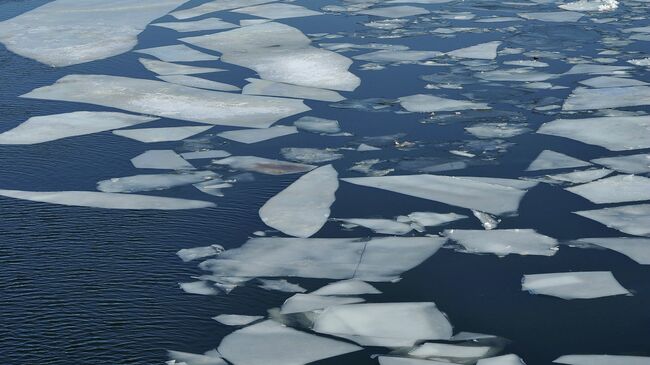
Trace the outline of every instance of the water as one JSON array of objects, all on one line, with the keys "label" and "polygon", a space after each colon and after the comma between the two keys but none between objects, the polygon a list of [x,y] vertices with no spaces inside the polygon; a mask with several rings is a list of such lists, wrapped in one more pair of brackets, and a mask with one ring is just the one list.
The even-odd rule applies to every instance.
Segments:
[{"label": "water", "polygon": [[[240,247],[253,232],[268,230],[256,213],[266,201],[296,179],[296,175],[272,176],[256,174],[254,182],[243,182],[224,190],[225,198],[210,197],[189,186],[160,191],[152,195],[214,201],[219,207],[184,211],[131,211],[68,207],[0,198],[0,319],[0,360],[8,364],[160,364],[168,360],[166,349],[202,353],[218,346],[222,338],[234,330],[211,319],[218,314],[266,315],[268,309],[280,306],[291,294],[264,290],[252,285],[241,286],[228,295],[206,296],[185,294],[177,285],[203,273],[194,263],[183,263],[174,253],[183,248],[220,244],[227,249]],[[512,340],[503,353],[516,353],[530,365],[547,364],[564,354],[612,354],[650,356],[649,269],[613,251],[574,248],[563,245],[554,257],[473,255],[443,248],[396,283],[374,283],[383,294],[366,298],[371,302],[433,301],[448,317],[456,330],[493,334]],[[493,24],[443,18],[435,12],[384,39],[388,32],[371,30],[363,25],[369,17],[336,14],[278,20],[309,34],[340,34],[338,39],[312,39],[315,45],[326,42],[386,43],[442,52],[493,40],[504,41],[501,50],[507,47],[556,52],[558,58],[539,57],[551,65],[539,71],[558,74],[606,49],[618,50],[613,65],[626,65],[625,59],[646,57],[649,49],[647,40],[613,45],[612,36],[626,41],[629,36],[620,29],[647,25],[645,4],[623,1],[619,9],[611,13],[589,13],[578,23],[549,23],[533,21]],[[399,140],[415,142],[414,148],[404,150],[385,145],[381,152],[360,153],[343,150],[345,158],[332,163],[342,177],[363,176],[346,170],[356,162],[374,157],[385,161],[382,166],[393,168],[404,159],[447,156],[450,149],[469,149],[466,141],[477,140],[462,130],[482,115],[489,122],[496,118],[488,112],[437,113],[430,121],[427,114],[397,112],[400,105],[391,105],[386,112],[367,112],[319,102],[305,101],[313,110],[306,115],[339,120],[342,129],[354,137],[321,136],[304,132],[251,145],[231,143],[216,137],[208,139],[208,146],[234,154],[282,159],[281,147],[354,148],[367,137],[405,133]],[[192,145],[182,142],[159,143],[151,146],[104,132],[27,146],[0,146],[0,188],[23,190],[94,190],[97,181],[141,173],[128,160],[149,149],[191,150]],[[526,90],[511,82],[465,84],[462,89],[427,90],[422,76],[456,73],[449,78],[474,77],[475,72],[458,63],[451,67],[416,64],[391,65],[380,71],[365,71],[359,60],[349,69],[363,81],[353,93],[343,93],[348,100],[391,99],[419,93],[489,103],[496,112],[514,112],[534,130],[557,117],[556,112],[533,111],[531,106],[551,96],[561,104],[585,75],[562,76],[547,82],[569,88],[556,90]],[[30,117],[82,110],[103,111],[112,109],[83,104],[25,99],[17,97],[69,74],[101,74],[156,79],[137,62],[139,55],[131,52],[99,61],[63,68],[52,68],[0,48],[0,131],[12,128]],[[570,212],[600,207],[553,185],[539,184],[524,197],[517,216],[502,218],[499,229],[531,228],[562,241],[586,237],[616,237],[625,235]],[[480,155],[467,168],[439,174],[512,178],[537,175],[522,172],[542,150],[549,149],[585,160],[624,154],[566,139],[529,133],[506,140],[512,144],[506,151],[483,154],[484,145],[470,151]],[[332,218],[370,217],[389,218],[417,211],[453,212],[468,215],[466,209],[341,182],[332,211]],[[569,271],[612,271],[621,284],[635,295],[572,301],[530,294],[521,290],[521,275]],[[434,11],[471,12],[477,19],[490,15],[513,16],[513,5],[481,1],[467,1],[436,5],[418,5]],[[191,65],[228,69],[224,72],[198,76],[243,87],[253,71],[222,62],[196,62]],[[150,26],[140,35],[137,48],[176,44],[177,32]],[[363,351],[317,362],[321,364],[377,364],[369,355],[388,352],[382,348],[368,348]],[[42,5],[46,1],[0,1],[0,21]],[[315,237],[357,237],[374,235],[368,230],[343,230],[338,222],[329,221]],[[485,27],[489,31],[461,33],[446,37],[430,32],[437,27]],[[325,285],[328,280],[289,278],[310,291]],[[481,229],[477,220],[461,220],[443,228]],[[628,72],[633,79],[650,82],[646,68],[636,66]],[[338,1],[295,1],[315,11]],[[216,16],[235,23],[250,16],[223,11]],[[515,8],[517,12],[555,10],[554,4]],[[495,64],[529,57],[501,54]],[[163,119],[154,126],[186,125],[178,120]],[[604,25],[589,20],[614,17],[619,20]],[[435,123],[438,116],[452,115],[457,121]],[[486,71],[506,68],[483,60]],[[209,133],[213,135],[230,128],[215,126]],[[622,109],[647,113],[647,106]],[[190,1],[182,7],[191,8],[202,1]],[[367,51],[344,52],[348,58]],[[298,116],[279,122],[289,126]],[[394,174],[410,174],[414,171],[397,170]],[[440,232],[433,226],[427,233]]]}]

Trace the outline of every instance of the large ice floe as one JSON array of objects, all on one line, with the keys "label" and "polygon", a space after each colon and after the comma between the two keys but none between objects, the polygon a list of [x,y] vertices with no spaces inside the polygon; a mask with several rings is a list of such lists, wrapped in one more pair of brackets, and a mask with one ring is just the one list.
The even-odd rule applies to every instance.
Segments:
[{"label": "large ice floe", "polygon": [[204,132],[210,129],[212,126],[196,126],[192,127],[178,127],[156,128],[129,129],[113,131],[113,134],[135,140],[141,142],[149,143],[158,142],[179,141]]},{"label": "large ice floe", "polygon": [[150,22],[161,17],[187,1],[185,0],[164,0],[144,3],[127,0],[86,1],[70,0],[56,0],[8,20],[0,23],[0,41],[11,51],[25,57],[36,60],[47,65],[63,67],[107,58],[127,52],[136,46],[138,36]]},{"label": "large ice floe", "polygon": [[163,46],[152,48],[135,50],[135,52],[152,56],[166,62],[185,62],[208,61],[214,61],[219,60],[219,56],[210,55],[187,46],[183,44],[177,44],[175,45]]},{"label": "large ice floe", "polygon": [[113,178],[101,181],[97,183],[97,190],[104,192],[117,193],[126,193],[168,189],[174,187],[196,183],[207,180],[216,176],[213,172],[202,171],[200,172],[191,172],[179,174],[153,174],[139,175],[117,178]]},{"label": "large ice floe", "polygon": [[592,160],[590,161],[592,162],[606,167],[623,173],[632,174],[641,174],[650,173],[650,154],[637,154],[631,155],[601,158]]},{"label": "large ice floe", "polygon": [[222,92],[203,90],[152,80],[100,75],[69,75],[59,80],[53,85],[40,88],[22,96],[26,98],[67,101],[100,105],[151,115],[217,125],[263,128],[268,127],[280,119],[311,110],[299,100],[243,95]]},{"label": "large ice floe", "polygon": [[265,224],[286,234],[297,237],[309,237],[315,234],[326,222],[330,214],[330,207],[335,200],[335,193],[338,188],[338,174],[331,164],[318,168],[302,176],[292,184],[265,203],[259,211],[259,215]]},{"label": "large ice floe", "polygon": [[532,171],[556,169],[583,167],[591,165],[590,163],[578,159],[564,154],[549,150],[544,150],[538,156],[528,167],[525,171]]},{"label": "large ice floe", "polygon": [[221,61],[252,69],[257,72],[262,79],[308,87],[347,91],[353,91],[360,83],[360,79],[348,71],[352,62],[349,58],[327,50],[316,48],[310,45],[310,40],[299,30],[290,26],[274,22],[269,22],[207,35],[180,39],[183,42],[222,53]]},{"label": "large ice floe", "polygon": [[259,129],[253,129],[237,130],[222,132],[218,134],[219,137],[238,142],[248,144],[255,143],[292,134],[298,133],[297,128],[292,126],[276,126],[271,128]]},{"label": "large ice floe", "polygon": [[410,112],[418,112],[422,113],[431,112],[452,111],[456,111],[472,109],[492,109],[485,103],[480,103],[462,100],[447,99],[431,95],[419,94],[399,98],[400,103],[404,109]]},{"label": "large ice floe", "polygon": [[592,89],[588,88],[576,88],[563,105],[562,109],[566,111],[586,110],[612,108],[639,106],[650,105],[650,86],[631,86],[629,87],[617,87]]},{"label": "large ice floe", "polygon": [[273,2],[273,0],[213,0],[192,8],[179,10],[171,13],[171,15],[178,19],[187,19],[201,16],[209,13],[255,5]]},{"label": "large ice floe", "polygon": [[476,45],[455,50],[447,53],[447,55],[454,57],[461,58],[482,59],[487,60],[491,60],[496,59],[497,55],[497,51],[498,47],[503,43],[499,41],[495,41]]},{"label": "large ice floe", "polygon": [[284,97],[322,101],[335,102],[346,99],[337,92],[330,90],[308,87],[251,78],[245,79],[250,83],[243,87],[242,92],[243,94],[254,95],[260,95]]},{"label": "large ice floe", "polygon": [[149,150],[131,159],[131,161],[134,167],[142,169],[158,169],[181,170],[191,170],[195,168],[179,155],[171,150]]},{"label": "large ice floe", "polygon": [[650,204],[639,204],[637,205],[631,205],[600,209],[596,210],[579,211],[574,213],[587,218],[596,221],[609,227],[631,235],[644,236],[650,236]]},{"label": "large ice floe", "polygon": [[605,237],[601,238],[583,238],[573,241],[574,244],[581,245],[591,245],[606,248],[620,253],[627,256],[639,264],[650,265],[650,239],[646,238],[622,237]]},{"label": "large ice floe", "polygon": [[583,197],[597,204],[616,203],[650,200],[650,178],[633,175],[618,175],[580,185],[566,188],[566,190]]},{"label": "large ice floe", "polygon": [[452,229],[444,231],[444,235],[457,243],[463,247],[460,251],[470,253],[491,253],[499,256],[503,256],[511,254],[551,256],[555,255],[558,249],[558,241],[550,237],[538,233],[531,229],[485,230],[464,230]]},{"label": "large ice floe", "polygon": [[594,271],[592,272],[574,272],[524,275],[522,283],[522,289],[532,293],[556,297],[564,299],[590,299],[610,296],[623,295],[628,295],[631,293],[622,286],[609,271]]},{"label": "large ice floe", "polygon": [[650,357],[636,356],[610,355],[564,355],[553,361],[553,363],[571,365],[650,365]]},{"label": "large ice floe", "polygon": [[497,215],[515,214],[522,198],[530,188],[534,187],[538,183],[519,180],[493,178],[461,177],[431,175],[405,175],[401,176],[392,176],[347,178],[341,179],[349,183],[381,189],[461,207],[472,209]]}]

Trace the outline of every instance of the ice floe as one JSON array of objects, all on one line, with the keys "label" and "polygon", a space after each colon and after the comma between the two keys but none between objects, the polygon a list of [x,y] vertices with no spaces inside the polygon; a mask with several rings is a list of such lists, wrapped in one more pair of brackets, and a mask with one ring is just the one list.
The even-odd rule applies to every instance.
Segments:
[{"label": "ice floe", "polygon": [[297,128],[292,126],[276,126],[271,128],[261,129],[253,129],[237,130],[222,132],[216,135],[222,138],[242,143],[249,144],[255,143],[275,138],[298,133]]},{"label": "ice floe", "polygon": [[250,84],[245,85],[242,91],[243,94],[254,95],[260,95],[284,97],[322,101],[337,102],[346,99],[337,92],[330,90],[294,85],[283,83],[251,78],[246,79]]},{"label": "ice floe", "polygon": [[182,249],[177,252],[177,256],[184,262],[188,262],[194,260],[208,257],[217,255],[225,250],[222,245],[211,245],[210,246],[190,248],[188,249]]},{"label": "ice floe", "polygon": [[188,282],[183,283],[179,283],[179,287],[185,292],[189,294],[204,295],[215,295],[219,294],[219,290],[206,281],[200,281]]},{"label": "ice floe", "polygon": [[641,174],[650,173],[650,154],[635,154],[637,155],[620,156],[614,157],[602,158],[591,160],[591,162],[601,165],[620,172],[631,174]]},{"label": "ice floe", "polygon": [[536,171],[543,170],[560,169],[580,167],[590,166],[591,164],[582,160],[557,152],[549,150],[543,150],[538,156],[528,167],[525,171]]},{"label": "ice floe", "polygon": [[472,253],[490,253],[500,256],[505,256],[510,254],[552,256],[558,251],[558,241],[550,237],[538,233],[531,229],[476,230],[464,230],[453,229],[449,230],[445,230],[443,234],[463,247],[463,252]]},{"label": "ice floe", "polygon": [[22,96],[28,98],[67,101],[94,104],[146,114],[210,124],[231,126],[265,128],[283,118],[311,110],[299,100],[243,95],[198,89],[152,80],[100,75],[70,75],[59,79],[54,85],[42,87]]},{"label": "ice floe", "polygon": [[192,32],[196,31],[219,30],[229,29],[238,27],[237,25],[232,23],[226,22],[220,19],[216,18],[206,18],[208,19],[197,20],[199,21],[176,22],[169,22],[155,23],[151,25],[166,28],[174,30],[178,32]]},{"label": "ice floe", "polygon": [[351,295],[377,294],[381,294],[381,292],[371,285],[363,281],[357,280],[343,280],[341,281],[335,282],[322,287],[311,293],[311,294],[324,296],[333,295],[338,295],[342,296]]},{"label": "ice floe", "polygon": [[301,130],[314,133],[335,134],[341,132],[341,130],[338,121],[316,117],[310,116],[304,116],[294,122],[294,126],[295,126]]},{"label": "ice floe", "polygon": [[650,179],[645,177],[632,175],[618,175],[580,185],[566,188],[566,190],[583,197],[597,204],[630,202],[650,200]]},{"label": "ice floe", "polygon": [[200,151],[181,153],[180,155],[183,159],[187,160],[198,159],[202,159],[221,158],[228,157],[231,155],[229,152],[221,150],[204,150]]},{"label": "ice floe", "polygon": [[513,354],[504,355],[495,357],[480,359],[476,365],[526,365],[524,361],[518,356]]},{"label": "ice floe", "polygon": [[306,172],[314,169],[316,166],[283,161],[263,158],[252,156],[232,156],[212,162],[218,165],[227,165],[234,169],[255,172],[272,175],[280,175]]},{"label": "ice floe", "polygon": [[299,237],[310,237],[320,230],[330,216],[330,206],[335,202],[335,193],[338,188],[338,173],[330,164],[316,169],[304,175],[281,192],[266,202],[259,212],[260,217],[265,224],[288,235]]},{"label": "ice floe", "polygon": [[644,236],[650,236],[650,204],[641,204],[637,205],[632,205],[584,211],[579,211],[574,213],[587,218],[596,221],[609,227],[631,235]]},{"label": "ice floe", "polygon": [[587,110],[650,105],[650,86],[631,86],[629,87],[616,87],[592,89],[579,87],[574,90],[564,103],[562,109],[566,111]]},{"label": "ice floe", "polygon": [[321,15],[322,13],[308,9],[302,6],[284,3],[269,3],[265,4],[240,8],[233,10],[233,12],[256,16],[261,18],[276,19],[280,19]]},{"label": "ice floe", "polygon": [[546,22],[576,22],[582,18],[584,14],[578,12],[566,11],[560,11],[556,12],[541,12],[521,13],[517,14],[526,19],[543,21]]},{"label": "ice floe", "polygon": [[546,175],[542,177],[532,178],[532,180],[546,183],[555,184],[569,183],[574,184],[581,184],[589,182],[595,180],[600,179],[612,173],[613,171],[605,169],[591,169],[587,170],[581,171],[576,171],[565,173],[560,174]]},{"label": "ice floe", "polygon": [[283,157],[289,160],[304,163],[320,163],[332,161],[337,160],[343,158],[342,154],[332,151],[326,149],[324,150],[312,148],[305,148],[287,147],[281,149],[281,153]]},{"label": "ice floe", "polygon": [[16,127],[0,134],[0,144],[37,144],[70,137],[91,134],[116,129],[128,127],[156,120],[157,118],[120,113],[110,112],[85,112],[81,111],[61,114],[33,117],[22,123]]},{"label": "ice floe", "polygon": [[135,3],[123,0],[113,0],[81,2],[74,0],[56,0],[26,12],[9,20],[0,23],[0,41],[12,52],[48,65],[62,67],[103,59],[127,52],[137,45],[137,37],[145,28],[147,24],[165,15],[187,1],[185,0],[164,0],[146,3]]},{"label": "ice floe", "polygon": [[476,45],[455,50],[447,53],[447,55],[454,57],[461,58],[482,59],[485,60],[491,60],[496,59],[497,55],[497,51],[498,47],[503,43],[499,41],[495,41]]},{"label": "ice floe", "polygon": [[594,88],[605,88],[620,87],[637,86],[641,86],[648,85],[648,83],[634,79],[617,77],[607,76],[599,76],[585,80],[579,82],[582,84]]},{"label": "ice floe", "polygon": [[421,113],[447,111],[455,111],[471,109],[492,109],[485,103],[479,103],[461,100],[447,99],[431,95],[419,94],[399,98],[399,101],[403,108],[410,112],[419,112]]},{"label": "ice floe", "polygon": [[149,150],[131,159],[131,161],[134,167],[144,169],[158,169],[181,170],[190,170],[195,168],[185,160],[182,157],[171,150]]},{"label": "ice floe", "polygon": [[167,62],[185,62],[208,61],[214,61],[219,60],[219,57],[211,55],[205,53],[194,49],[182,44],[178,44],[176,45],[171,45],[145,49],[141,49],[133,51],[142,54],[146,54],[157,58],[160,60]]},{"label": "ice floe", "polygon": [[214,320],[222,324],[230,326],[243,326],[264,318],[263,316],[253,316],[243,315],[227,314],[224,314],[213,317]]},{"label": "ice floe", "polygon": [[442,53],[437,51],[422,51],[400,50],[381,50],[354,56],[353,59],[358,60],[379,63],[391,63],[414,62],[418,62],[437,57],[442,55]]},{"label": "ice floe", "polygon": [[162,76],[157,76],[157,78],[170,83],[191,87],[203,89],[223,91],[238,91],[242,90],[238,87],[230,84],[218,82],[197,77],[185,75],[166,75]]},{"label": "ice floe", "polygon": [[522,290],[528,291],[532,294],[536,294],[552,296],[564,299],[590,299],[610,296],[623,295],[628,295],[631,293],[621,285],[609,271],[594,271],[590,272],[578,272],[556,273],[524,275],[522,282]]},{"label": "ice floe", "polygon": [[447,361],[441,361],[429,360],[410,358],[399,357],[387,356],[379,356],[378,359],[380,365],[452,365],[454,364]]},{"label": "ice floe", "polygon": [[452,222],[457,220],[469,218],[466,216],[454,213],[445,213],[423,212],[415,212],[408,215],[407,218],[412,222],[423,227],[437,226]]},{"label": "ice floe", "polygon": [[415,347],[409,351],[408,355],[416,358],[433,359],[439,359],[452,358],[456,360],[463,360],[465,361],[484,357],[489,354],[491,350],[491,346],[469,346],[450,344],[428,342]]},{"label": "ice floe", "polygon": [[135,140],[140,142],[151,143],[158,142],[177,141],[185,139],[204,132],[213,127],[210,126],[196,126],[192,127],[178,127],[156,128],[131,129],[119,130],[113,131],[113,134]]},{"label": "ice floe", "polygon": [[207,171],[197,171],[178,174],[153,174],[137,175],[110,179],[101,181],[97,183],[97,190],[104,192],[117,193],[126,193],[169,189],[169,188],[196,183],[210,179],[216,176],[214,173]]},{"label": "ice floe", "polygon": [[359,11],[357,14],[367,15],[380,17],[391,18],[400,18],[427,14],[430,12],[424,8],[405,5],[403,6],[380,7],[367,10]]},{"label": "ice floe", "polygon": [[215,350],[211,350],[203,354],[196,354],[184,352],[168,350],[168,357],[174,361],[171,365],[227,365],[226,361],[221,358],[219,353]]},{"label": "ice floe", "polygon": [[387,219],[368,219],[358,218],[354,219],[350,218],[348,219],[337,219],[337,221],[345,222],[348,225],[357,226],[361,226],[370,229],[376,233],[392,235],[403,235],[413,230],[413,228],[408,224],[402,223]]},{"label": "ice floe", "polygon": [[214,12],[250,6],[272,2],[274,0],[214,0],[202,4],[192,8],[174,11],[170,14],[178,19],[187,19],[197,17]]},{"label": "ice floe", "polygon": [[527,124],[513,124],[497,122],[486,122],[484,123],[479,123],[465,128],[466,131],[478,138],[484,139],[503,138],[510,138],[530,132],[532,130],[525,125]]},{"label": "ice floe", "polygon": [[602,12],[616,10],[620,2],[616,0],[580,0],[560,5],[559,6],[560,8],[571,11],[598,11]]},{"label": "ice floe", "polygon": [[280,314],[288,314],[308,312],[318,310],[337,305],[352,304],[366,301],[361,298],[348,296],[344,297],[330,296],[325,296],[310,294],[295,294],[284,302],[280,310]]},{"label": "ice floe", "polygon": [[620,253],[627,256],[639,264],[650,265],[650,239],[644,238],[622,237],[607,237],[603,238],[583,238],[573,241],[575,243],[581,245],[594,245],[606,248]]},{"label": "ice floe", "polygon": [[139,62],[148,70],[159,75],[185,75],[218,72],[225,71],[221,69],[205,67],[191,66],[155,60],[140,58]]},{"label": "ice floe", "polygon": [[552,362],[555,363],[571,365],[650,365],[650,357],[634,356],[610,355],[564,355]]},{"label": "ice floe", "polygon": [[308,291],[300,286],[300,285],[288,282],[289,281],[282,279],[278,280],[262,279],[258,279],[261,283],[260,288],[267,290],[274,291],[278,291],[292,293],[303,293]]}]

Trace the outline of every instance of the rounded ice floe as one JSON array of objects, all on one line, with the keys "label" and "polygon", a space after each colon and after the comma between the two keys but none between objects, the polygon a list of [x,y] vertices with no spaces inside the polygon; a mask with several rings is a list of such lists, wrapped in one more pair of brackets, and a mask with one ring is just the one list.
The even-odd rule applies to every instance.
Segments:
[{"label": "rounded ice floe", "polygon": [[212,319],[222,324],[230,326],[243,326],[264,318],[263,316],[233,315],[235,314],[223,314],[213,317]]},{"label": "rounded ice floe", "polygon": [[532,294],[538,294],[552,296],[564,299],[590,299],[610,296],[623,295],[630,295],[630,292],[622,286],[609,271],[595,271],[591,272],[573,272],[541,274],[524,275],[522,282],[522,290],[528,291]]},{"label": "rounded ice floe", "polygon": [[314,291],[310,294],[319,295],[352,295],[375,294],[380,294],[381,292],[371,285],[363,281],[357,280],[344,280],[329,284]]}]

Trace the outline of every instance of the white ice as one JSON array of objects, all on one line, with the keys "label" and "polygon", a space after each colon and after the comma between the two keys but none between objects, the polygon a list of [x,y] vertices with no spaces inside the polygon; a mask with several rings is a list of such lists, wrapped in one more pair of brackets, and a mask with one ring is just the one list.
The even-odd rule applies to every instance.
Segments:
[{"label": "white ice", "polygon": [[343,280],[341,281],[335,282],[322,287],[312,292],[311,294],[318,295],[353,295],[376,294],[381,294],[381,292],[371,285],[363,281],[357,280]]},{"label": "white ice", "polygon": [[341,130],[338,121],[316,117],[308,116],[304,116],[293,123],[298,129],[314,133],[335,134],[341,132]]},{"label": "white ice", "polygon": [[631,235],[642,236],[650,236],[650,204],[639,204],[637,205],[630,205],[596,210],[582,211],[574,212],[577,214],[586,218],[596,221],[609,227]]},{"label": "white ice", "polygon": [[131,161],[134,167],[144,169],[158,169],[181,170],[190,170],[195,168],[172,150],[149,150],[131,159]]},{"label": "white ice", "polygon": [[502,138],[500,139],[511,138],[532,131],[524,124],[512,124],[501,122],[485,122],[483,123],[478,123],[465,128],[466,131],[476,137],[482,139],[487,139]]},{"label": "white ice", "polygon": [[400,18],[413,16],[420,15],[429,14],[429,11],[423,8],[405,5],[406,6],[402,6],[382,7],[365,10],[357,12],[357,14],[367,15],[380,17],[391,18]]},{"label": "white ice", "polygon": [[205,67],[191,66],[143,58],[139,58],[139,62],[148,70],[159,75],[185,75],[218,72],[225,71],[221,69]]},{"label": "white ice", "polygon": [[221,150],[204,150],[200,151],[181,153],[180,155],[184,160],[200,159],[223,158],[228,157],[231,155],[229,152]]},{"label": "white ice", "polygon": [[263,279],[258,279],[262,284],[258,286],[265,290],[286,292],[293,293],[303,293],[308,291],[297,284],[291,283],[284,279],[277,280]]},{"label": "white ice", "polygon": [[222,245],[211,245],[210,246],[198,247],[186,249],[182,249],[177,252],[177,256],[184,262],[188,262],[194,260],[208,257],[217,255],[225,250]]},{"label": "white ice", "polygon": [[230,84],[213,81],[198,77],[185,75],[166,75],[162,76],[157,76],[157,78],[170,83],[191,87],[203,89],[223,91],[238,91],[242,90],[238,87]]},{"label": "white ice", "polygon": [[216,30],[220,30],[229,29],[237,27],[237,25],[232,23],[226,22],[220,19],[216,18],[209,18],[201,20],[196,21],[178,22],[169,22],[155,23],[151,25],[166,28],[174,30],[178,32],[192,32],[199,31]]},{"label": "white ice", "polygon": [[492,60],[496,59],[497,55],[497,51],[498,47],[503,43],[499,41],[493,41],[459,49],[452,51],[447,53],[447,55],[458,58],[466,58],[475,59]]},{"label": "white ice", "polygon": [[380,365],[455,365],[446,361],[440,361],[419,359],[399,357],[387,356],[379,356],[378,359]]},{"label": "white ice", "polygon": [[443,231],[443,234],[452,240],[463,246],[463,252],[472,253],[491,253],[501,257],[511,254],[528,255],[553,256],[558,250],[558,241],[553,238],[540,234],[531,229],[513,229],[491,230],[464,230],[452,229]]},{"label": "white ice", "polygon": [[509,355],[504,355],[495,357],[480,359],[475,365],[526,365],[522,359],[516,355],[512,354],[507,354]]},{"label": "white ice", "polygon": [[245,14],[268,19],[280,19],[321,15],[322,13],[308,9],[302,6],[284,3],[271,3],[267,4],[258,5],[236,9],[233,12]]},{"label": "white ice", "polygon": [[521,13],[517,14],[526,19],[543,21],[546,22],[576,22],[582,18],[584,14],[578,12],[564,11],[560,11],[556,12],[541,12]]},{"label": "white ice", "polygon": [[86,112],[81,111],[61,114],[33,117],[12,129],[0,134],[0,144],[9,144],[13,145],[42,143],[69,137],[91,134],[116,129],[128,127],[156,120],[158,118],[111,112]]},{"label": "white ice", "polygon": [[571,365],[650,365],[650,357],[634,356],[610,355],[565,355],[553,361],[555,363]]},{"label": "white ice", "polygon": [[423,61],[440,56],[443,54],[437,51],[423,51],[401,50],[380,50],[355,56],[352,59],[370,62],[381,63],[391,63],[414,62],[418,62]]},{"label": "white ice", "polygon": [[604,238],[584,238],[573,241],[579,244],[590,244],[606,248],[623,254],[640,264],[650,265],[650,239],[646,238],[622,237],[608,237]]},{"label": "white ice", "polygon": [[204,281],[196,281],[192,282],[179,283],[180,288],[185,292],[189,294],[206,295],[215,295],[219,294],[219,290],[214,287],[208,283]]},{"label": "white ice", "polygon": [[417,346],[408,352],[408,355],[414,357],[428,359],[426,358],[439,359],[445,358],[466,359],[472,359],[484,357],[490,352],[491,347],[487,346],[469,346],[429,342]]},{"label": "white ice", "polygon": [[614,0],[579,0],[577,1],[563,4],[558,7],[570,11],[598,11],[603,12],[608,11],[612,11],[617,9],[620,1]]},{"label": "white ice", "polygon": [[129,129],[113,131],[113,134],[146,143],[177,141],[182,140],[204,132],[213,127],[209,126],[195,126],[189,127],[146,128],[140,129]]},{"label": "white ice", "polygon": [[297,237],[310,237],[320,230],[330,216],[330,206],[335,202],[335,193],[338,188],[338,173],[330,164],[316,169],[304,175],[265,203],[259,211],[259,215],[265,224],[286,234]]},{"label": "white ice", "polygon": [[282,148],[281,151],[282,156],[287,159],[293,161],[305,163],[322,163],[337,160],[343,158],[342,154],[327,149],[305,148],[288,147],[286,148]]},{"label": "white ice", "polygon": [[650,200],[650,178],[633,175],[618,175],[591,182],[581,185],[566,188],[566,190],[583,197],[594,203],[600,204],[629,202]]},{"label": "white ice", "polygon": [[255,143],[275,138],[298,133],[297,128],[292,126],[276,126],[271,128],[259,129],[249,129],[228,131],[217,134],[220,137],[230,140],[242,143],[249,144]]},{"label": "white ice", "polygon": [[242,91],[243,94],[252,95],[260,95],[284,97],[322,101],[333,102],[337,102],[346,99],[337,92],[331,90],[316,88],[295,85],[252,78],[245,79],[250,83],[245,85]]},{"label": "white ice", "polygon": [[243,326],[264,318],[263,316],[233,315],[235,314],[223,314],[213,317],[212,319],[222,324],[230,326]]},{"label": "white ice", "polygon": [[458,220],[468,218],[467,216],[462,215],[454,213],[447,213],[421,212],[414,212],[407,216],[412,222],[417,224],[423,227],[436,226],[441,225]]},{"label": "white ice", "polygon": [[563,104],[563,110],[568,111],[600,109],[650,105],[650,86],[632,86],[630,87],[617,87],[593,89],[580,87],[576,88]]},{"label": "white ice", "polygon": [[560,169],[580,167],[590,166],[591,164],[582,160],[557,152],[549,150],[543,150],[538,156],[528,167],[525,171],[536,171],[543,170]]},{"label": "white ice", "polygon": [[400,96],[399,101],[402,107],[410,112],[422,112],[420,113],[447,111],[456,111],[472,109],[492,109],[485,103],[480,103],[462,100],[447,99],[431,95],[418,94],[416,95],[401,97]]},{"label": "white ice", "polygon": [[158,58],[160,60],[167,62],[185,62],[208,61],[214,61],[219,60],[219,57],[211,55],[205,53],[194,49],[182,44],[176,44],[178,45],[173,45],[144,49],[135,50],[134,52],[145,54]]},{"label": "white ice", "polygon": [[188,19],[204,15],[209,13],[255,5],[272,2],[274,0],[214,0],[209,2],[202,4],[192,8],[180,10],[171,13],[171,15],[178,19]]},{"label": "white ice", "polygon": [[532,294],[536,294],[552,296],[568,300],[573,299],[590,299],[610,296],[623,295],[627,295],[631,293],[621,285],[609,271],[594,271],[592,272],[573,272],[541,274],[524,275],[522,282],[522,290],[528,291]]},{"label": "white ice", "polygon": [[295,294],[284,302],[280,311],[281,314],[289,314],[309,312],[318,310],[337,305],[351,304],[364,302],[365,300],[361,298],[348,296],[343,297],[333,296],[325,296],[310,294]]},{"label": "white ice", "polygon": [[206,352],[205,354],[196,354],[171,350],[167,352],[169,356],[173,361],[178,361],[171,365],[227,365],[227,363],[219,356],[218,352],[214,351],[214,350]]},{"label": "white ice", "polygon": [[253,156],[232,156],[212,162],[218,165],[227,165],[234,169],[255,172],[272,175],[279,175],[301,173],[313,170],[317,166],[270,159]]},{"label": "white ice", "polygon": [[631,174],[643,174],[650,173],[650,154],[635,154],[637,155],[620,156],[614,157],[602,158],[591,160],[591,162],[601,165],[620,172]]},{"label": "white ice", "polygon": [[402,223],[387,219],[378,219],[351,218],[347,219],[336,219],[340,221],[357,226],[361,226],[369,229],[377,233],[383,234],[394,235],[403,235],[409,232],[413,229],[409,224]]},{"label": "white ice", "polygon": [[594,88],[605,88],[620,87],[637,86],[641,86],[648,85],[648,83],[638,80],[634,79],[617,77],[607,76],[599,76],[581,81],[578,83]]},{"label": "white ice", "polygon": [[210,179],[216,176],[214,173],[207,171],[197,171],[178,174],[147,174],[116,178],[99,181],[97,184],[97,191],[116,193],[127,193],[168,189],[179,186],[192,184]]},{"label": "white ice", "polygon": [[547,175],[543,177],[534,179],[534,180],[547,183],[562,183],[581,184],[600,179],[612,173],[612,170],[602,169],[591,169],[589,170],[579,171],[575,171],[561,174]]}]

